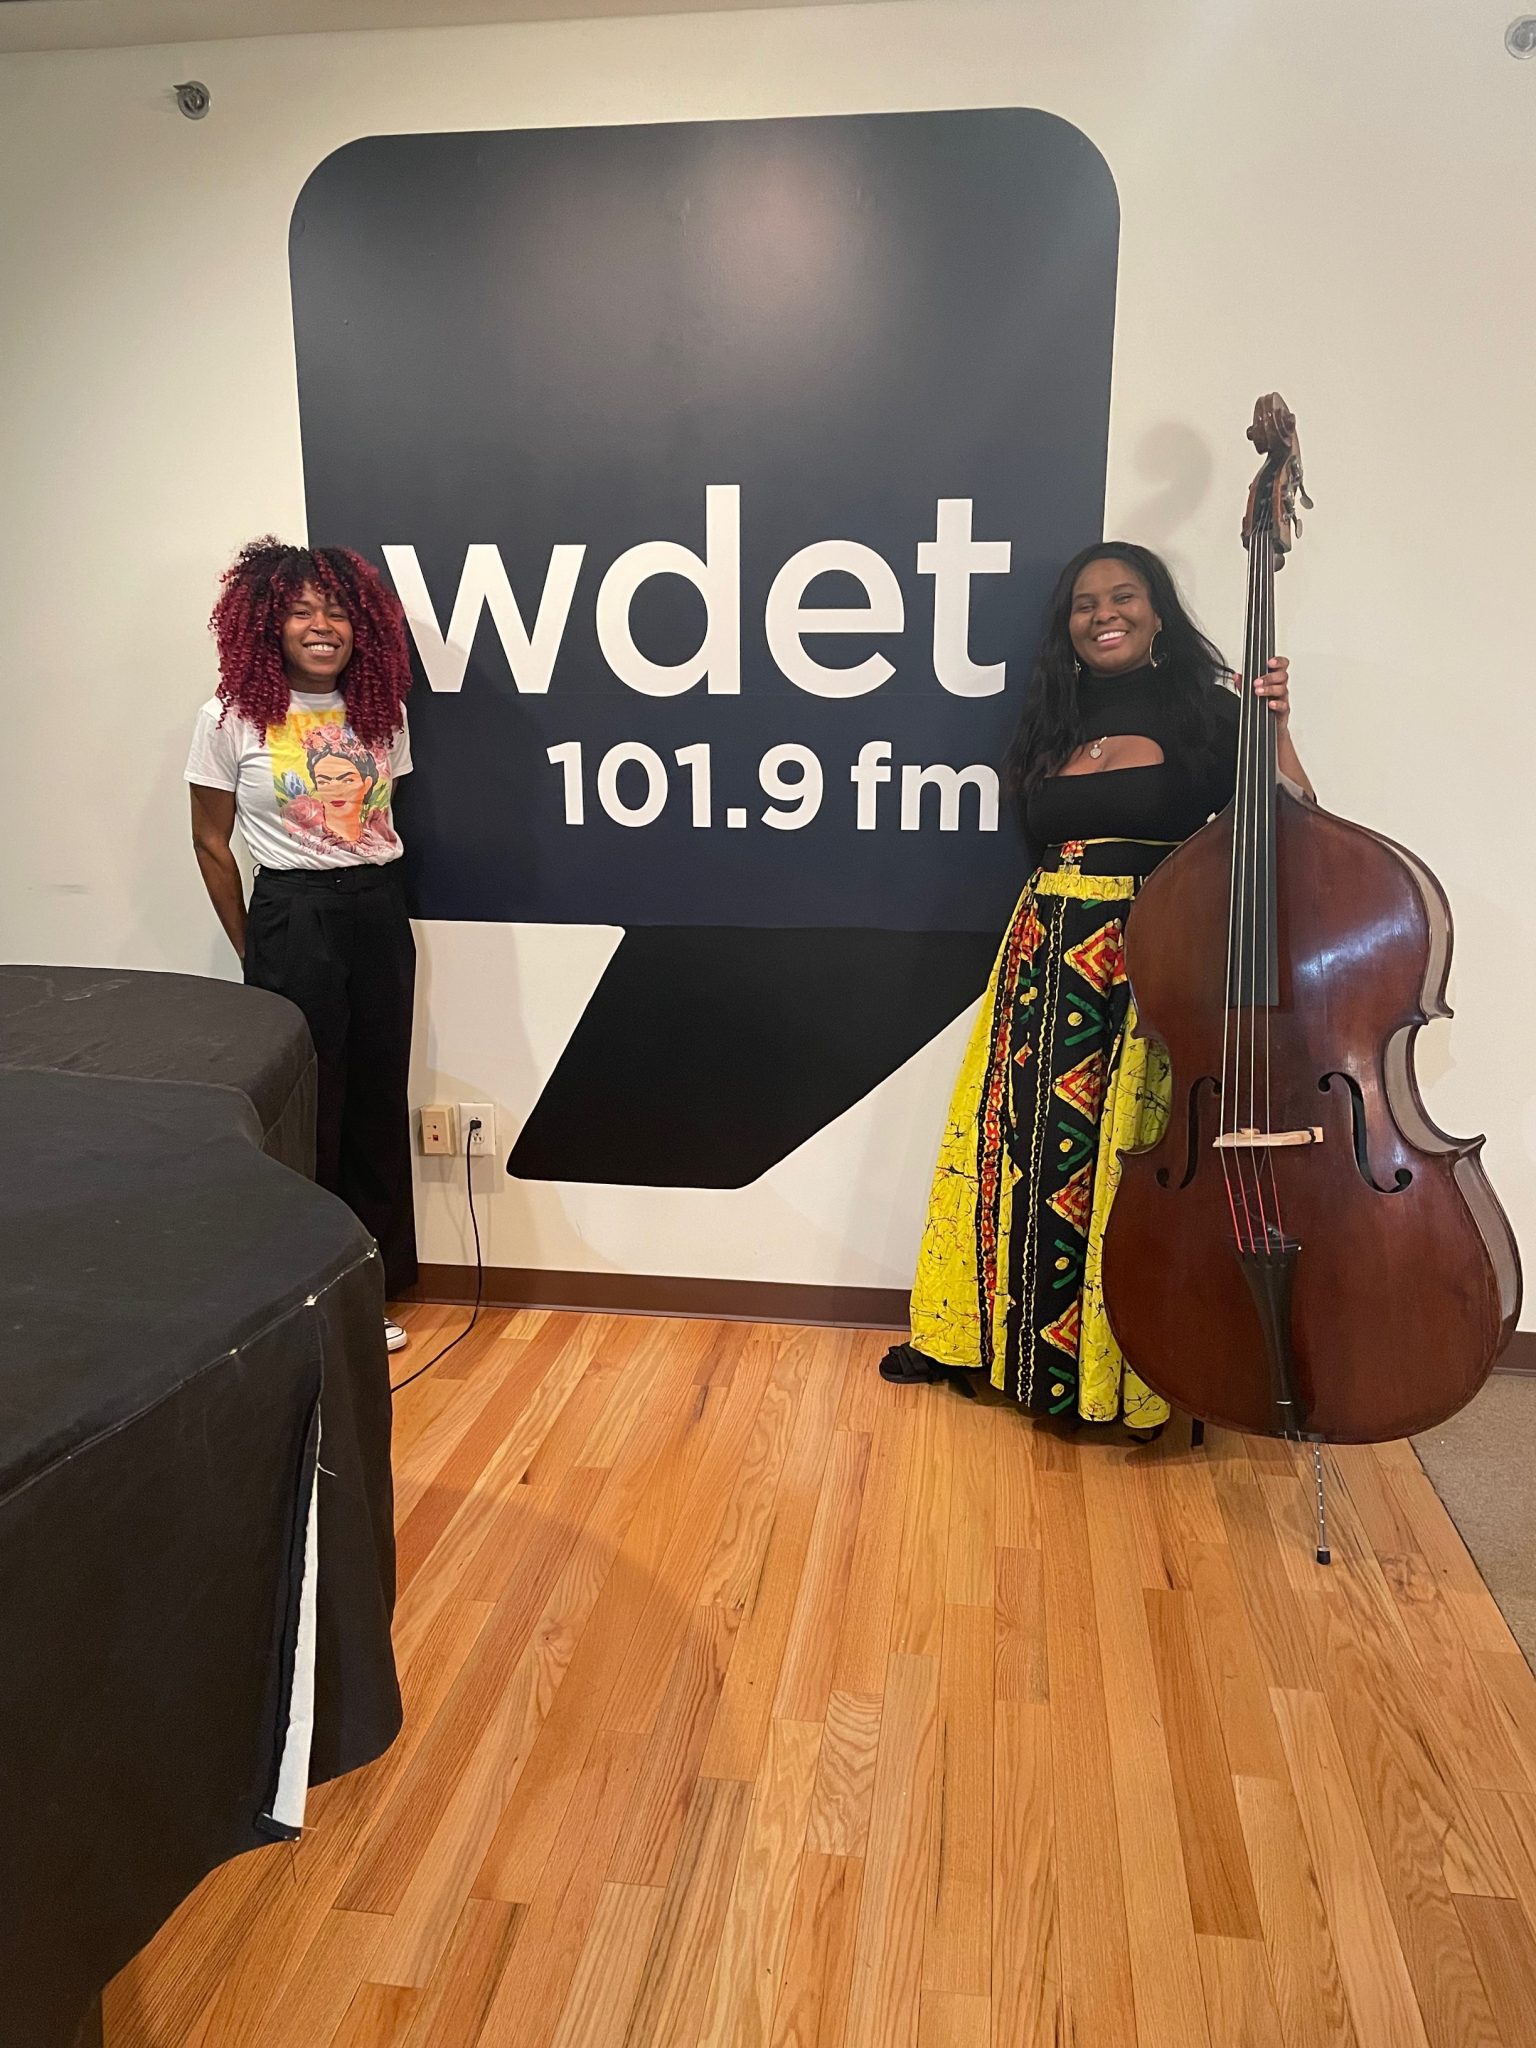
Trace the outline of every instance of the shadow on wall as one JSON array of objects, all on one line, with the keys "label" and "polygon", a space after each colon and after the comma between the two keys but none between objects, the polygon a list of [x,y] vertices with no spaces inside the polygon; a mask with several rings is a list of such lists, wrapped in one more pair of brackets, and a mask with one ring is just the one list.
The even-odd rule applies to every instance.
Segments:
[{"label": "shadow on wall", "polygon": [[1208,440],[1187,424],[1169,420],[1151,428],[1136,445],[1133,461],[1136,475],[1153,487],[1128,509],[1123,519],[1116,522],[1120,538],[1134,540],[1161,553],[1172,549],[1175,537],[1208,498],[1214,474],[1214,461]]}]

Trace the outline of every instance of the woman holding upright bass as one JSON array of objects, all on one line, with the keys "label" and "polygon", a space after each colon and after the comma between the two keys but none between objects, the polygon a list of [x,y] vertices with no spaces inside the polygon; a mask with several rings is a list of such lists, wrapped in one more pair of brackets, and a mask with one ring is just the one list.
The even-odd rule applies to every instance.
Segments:
[{"label": "woman holding upright bass", "polygon": [[[947,1119],[912,1296],[910,1341],[889,1351],[880,1369],[887,1380],[931,1382],[980,1371],[1031,1412],[1126,1424],[1138,1433],[1156,1433],[1170,1410],[1124,1363],[1105,1316],[1100,1267],[1104,1227],[1119,1178],[1119,1151],[1152,1138],[1167,1116],[1166,1070],[1156,1049],[1134,1036],[1123,949],[1125,919],[1144,879],[1233,796],[1240,712],[1222,657],[1189,616],[1164,562],[1136,544],[1109,541],[1086,549],[1065,566],[1053,592],[1008,770],[1037,863],[1009,926],[965,1056]],[[1313,795],[1289,736],[1288,663],[1276,657],[1258,687],[1278,725],[1280,774],[1303,795]]]},{"label": "woman holding upright bass", "polygon": [[[346,549],[292,547],[269,538],[250,543],[226,573],[212,619],[221,669],[218,691],[199,711],[187,767],[195,851],[211,902],[242,964],[245,982],[286,996],[305,1014],[318,1060],[317,1180],[348,1203],[380,1246],[387,1298],[417,1279],[407,1094],[416,954],[398,873],[402,848],[392,817],[392,788],[412,768],[405,709],[410,670],[402,608],[370,564]],[[258,871],[248,910],[230,842],[236,822]],[[388,1347],[404,1347],[405,1331],[387,1322]]]}]

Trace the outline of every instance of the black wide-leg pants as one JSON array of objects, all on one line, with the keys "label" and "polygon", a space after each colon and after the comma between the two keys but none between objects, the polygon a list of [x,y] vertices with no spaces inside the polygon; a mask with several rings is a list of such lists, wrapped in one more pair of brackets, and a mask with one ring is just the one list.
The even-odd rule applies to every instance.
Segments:
[{"label": "black wide-leg pants", "polygon": [[396,862],[334,869],[261,869],[252,892],[244,966],[245,982],[289,998],[303,1013],[314,1041],[318,1068],[316,1180],[348,1203],[380,1247],[387,1296],[392,1298],[417,1279],[408,1093],[416,950]]}]

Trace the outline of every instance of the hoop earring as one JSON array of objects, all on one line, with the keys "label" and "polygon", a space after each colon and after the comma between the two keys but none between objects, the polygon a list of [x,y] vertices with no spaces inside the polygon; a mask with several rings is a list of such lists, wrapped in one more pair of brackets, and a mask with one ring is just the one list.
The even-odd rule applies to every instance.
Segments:
[{"label": "hoop earring", "polygon": [[1159,653],[1157,644],[1163,629],[1159,627],[1154,633],[1149,648],[1149,662],[1154,667],[1159,667],[1163,665],[1164,655]]}]

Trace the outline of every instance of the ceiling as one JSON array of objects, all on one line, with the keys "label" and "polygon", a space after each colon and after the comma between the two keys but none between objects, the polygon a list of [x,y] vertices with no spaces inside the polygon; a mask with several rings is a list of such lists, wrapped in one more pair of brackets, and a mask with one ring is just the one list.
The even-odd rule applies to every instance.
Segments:
[{"label": "ceiling", "polygon": [[823,0],[0,0],[0,53],[52,50],[77,50],[342,31],[478,25],[506,22],[722,11],[823,4]]}]

